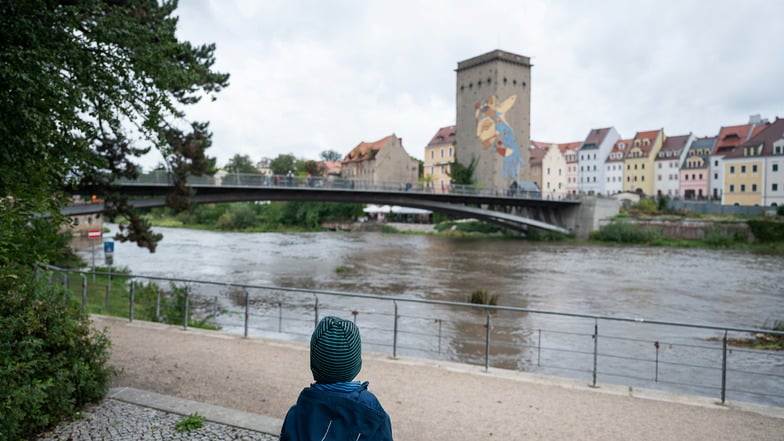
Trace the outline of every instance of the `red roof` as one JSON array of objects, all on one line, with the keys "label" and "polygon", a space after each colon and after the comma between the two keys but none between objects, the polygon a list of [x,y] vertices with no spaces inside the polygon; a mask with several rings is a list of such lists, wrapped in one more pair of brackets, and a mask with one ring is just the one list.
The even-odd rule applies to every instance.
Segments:
[{"label": "red roof", "polygon": [[[606,162],[622,162],[624,158],[632,143],[632,139],[620,139],[614,144],[613,148],[607,158]],[[619,157],[614,159],[613,155],[619,153],[623,154]],[[623,145],[623,147],[620,146]]]},{"label": "red roof", "polygon": [[671,136],[665,140],[659,153],[664,152],[676,152],[683,149],[686,145],[686,140],[687,142],[692,135],[679,135],[677,136]]},{"label": "red roof", "polygon": [[603,128],[601,129],[592,129],[589,134],[586,138],[583,144],[588,145],[593,144],[598,146],[602,143],[609,132],[611,128]]},{"label": "red roof", "polygon": [[348,153],[341,162],[343,163],[350,162],[359,162],[365,160],[372,159],[375,155],[374,151],[376,152],[382,149],[395,135],[390,135],[382,139],[374,142],[365,142],[363,141]]},{"label": "red roof", "polygon": [[456,142],[456,125],[444,127],[439,129],[428,144],[428,146],[446,144],[452,144]]},{"label": "red roof", "polygon": [[[639,146],[636,146],[641,149],[643,153],[643,157],[647,157],[649,155],[658,136],[662,132],[661,128],[660,130],[656,130],[641,132],[637,132],[637,133],[632,141],[632,149],[636,141],[640,141]],[[630,152],[631,148],[627,148],[626,155]],[[648,142],[644,143],[646,139]]]},{"label": "red roof", "polygon": [[722,126],[720,130],[716,144],[714,148],[713,154],[722,154],[743,143],[748,140],[752,132],[753,124],[742,124],[744,125],[726,126]]},{"label": "red roof", "polygon": [[784,138],[784,119],[777,118],[773,123],[755,126],[752,132],[752,136],[747,142],[743,143],[737,148],[731,149],[726,152],[726,157],[730,158],[735,157],[741,157],[746,156],[744,151],[746,147],[762,147],[760,151],[755,155],[762,156],[768,156],[773,154],[773,143],[778,140]]}]

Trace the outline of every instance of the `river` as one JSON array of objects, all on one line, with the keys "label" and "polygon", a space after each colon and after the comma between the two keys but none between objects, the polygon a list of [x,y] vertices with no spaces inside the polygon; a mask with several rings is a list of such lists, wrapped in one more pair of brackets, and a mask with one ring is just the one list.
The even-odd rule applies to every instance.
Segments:
[{"label": "river", "polygon": [[[465,301],[475,289],[498,295],[498,304],[541,310],[673,322],[749,328],[768,327],[784,317],[784,254],[754,251],[599,245],[567,242],[552,243],[484,238],[459,238],[367,232],[283,233],[226,233],[156,227],[165,237],[154,254],[133,244],[115,243],[114,265],[130,269],[134,274],[384,295],[437,300]],[[524,345],[535,340],[533,328],[557,326],[560,331],[577,331],[573,320],[554,319],[550,322],[535,315],[497,316],[498,328],[507,327],[511,342]],[[534,351],[516,349],[511,351],[497,350],[500,366],[530,370]],[[449,357],[461,361],[476,361],[482,354],[475,344],[447,343]],[[784,375],[784,362],[781,357],[764,362],[775,374]],[[682,329],[659,332],[661,337],[677,340],[684,333]],[[784,406],[784,391],[781,397],[761,400]],[[460,334],[459,319],[445,333]],[[714,337],[716,333],[693,332],[689,337]],[[635,336],[638,331],[620,330],[621,335]],[[90,262],[89,248],[79,253]],[[99,249],[99,263],[104,262]]]}]

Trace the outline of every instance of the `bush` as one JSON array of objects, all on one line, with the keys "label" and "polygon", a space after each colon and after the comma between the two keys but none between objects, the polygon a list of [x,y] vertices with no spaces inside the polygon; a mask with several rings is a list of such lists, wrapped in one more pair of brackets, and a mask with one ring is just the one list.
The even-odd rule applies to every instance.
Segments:
[{"label": "bush", "polygon": [[637,210],[644,213],[650,213],[648,214],[656,213],[658,208],[656,203],[653,199],[647,198],[642,198],[637,203],[632,206],[632,209]]},{"label": "bush", "polygon": [[600,230],[592,234],[593,239],[602,241],[624,243],[649,243],[662,239],[662,232],[654,228],[646,227],[641,227],[635,224],[625,221],[617,221],[600,228]]},{"label": "bush", "polygon": [[475,304],[486,305],[497,305],[499,294],[489,295],[487,291],[483,290],[474,290],[469,298],[469,303]]},{"label": "bush", "polygon": [[777,207],[776,212],[778,216],[784,216],[784,205],[782,205]]},{"label": "bush", "polygon": [[111,370],[106,364],[109,357],[110,342],[106,333],[91,330],[87,316],[75,302],[65,300],[63,292],[33,279],[32,271],[13,272],[7,268],[0,268],[0,379],[0,439],[22,439],[31,436],[74,416],[85,404],[101,400],[106,392]]},{"label": "bush", "polygon": [[756,241],[765,243],[770,242],[784,242],[784,222],[782,222],[766,219],[751,219],[747,221]]}]

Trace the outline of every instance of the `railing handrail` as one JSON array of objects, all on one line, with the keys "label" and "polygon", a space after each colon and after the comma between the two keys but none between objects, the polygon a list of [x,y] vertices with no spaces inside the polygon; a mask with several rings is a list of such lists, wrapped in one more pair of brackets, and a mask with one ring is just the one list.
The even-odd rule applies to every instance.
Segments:
[{"label": "railing handrail", "polygon": [[485,305],[452,301],[413,298],[362,293],[287,287],[272,285],[264,285],[210,281],[159,276],[150,276],[100,271],[69,269],[47,264],[39,263],[35,265],[45,270],[51,270],[79,274],[92,274],[119,277],[134,278],[229,287],[235,287],[245,289],[275,290],[279,291],[301,293],[311,295],[320,295],[350,297],[389,301],[461,307],[487,311],[491,310],[530,313],[597,320],[670,326],[700,329],[749,333],[761,333],[784,336],[784,331],[778,331],[770,329],[735,327],[737,326],[717,325],[676,322],[629,317],[621,317],[601,315],[544,310],[511,306]]}]

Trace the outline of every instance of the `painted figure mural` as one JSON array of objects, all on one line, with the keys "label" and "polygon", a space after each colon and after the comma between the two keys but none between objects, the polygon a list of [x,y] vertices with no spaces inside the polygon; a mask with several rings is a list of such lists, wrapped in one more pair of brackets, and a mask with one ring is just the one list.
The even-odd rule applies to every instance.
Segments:
[{"label": "painted figure mural", "polygon": [[477,103],[476,110],[477,135],[480,139],[484,150],[494,146],[497,153],[504,158],[502,173],[503,178],[513,178],[517,176],[520,168],[524,163],[516,137],[511,127],[505,118],[505,114],[515,103],[516,95],[512,95],[501,103],[497,105],[497,96],[491,96]]}]

